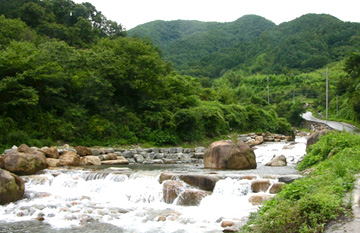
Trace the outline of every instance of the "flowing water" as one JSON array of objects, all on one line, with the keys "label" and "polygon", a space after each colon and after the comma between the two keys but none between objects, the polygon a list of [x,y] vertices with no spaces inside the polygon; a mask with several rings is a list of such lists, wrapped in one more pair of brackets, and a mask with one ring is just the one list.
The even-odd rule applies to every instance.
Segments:
[{"label": "flowing water", "polygon": [[[128,169],[124,167],[94,167],[70,169],[63,168],[44,171],[35,175],[22,177],[25,182],[25,197],[20,201],[0,207],[0,232],[103,232],[216,232],[222,232],[221,221],[230,220],[238,226],[245,222],[250,213],[257,210],[259,206],[253,206],[248,200],[254,194],[251,189],[251,180],[239,179],[245,175],[252,175],[258,179],[263,178],[269,179],[271,183],[277,182],[279,176],[292,174],[296,174],[295,164],[305,154],[305,138],[298,138],[295,143],[282,142],[278,143],[266,143],[256,147],[255,151],[257,158],[258,168],[254,170],[241,171],[229,170],[210,170],[194,165],[165,165],[159,166],[143,165],[133,165]],[[168,204],[163,201],[163,184],[158,183],[161,172],[198,173],[216,173],[225,177],[217,182],[213,192],[201,200],[199,206],[182,206],[177,204],[177,199],[172,203]],[[267,167],[263,165],[274,156],[274,155],[284,154],[290,164],[286,167]]]}]

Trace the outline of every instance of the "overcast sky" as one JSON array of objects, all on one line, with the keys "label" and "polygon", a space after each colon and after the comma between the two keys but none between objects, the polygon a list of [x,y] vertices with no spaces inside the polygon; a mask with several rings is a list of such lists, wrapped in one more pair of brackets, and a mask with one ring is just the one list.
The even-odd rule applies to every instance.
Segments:
[{"label": "overcast sky", "polygon": [[128,30],[138,25],[157,20],[177,20],[177,19],[206,21],[231,22],[239,18],[244,15],[251,14],[259,15],[278,24],[289,21],[308,13],[324,13],[332,15],[344,21],[360,22],[360,0],[89,0],[85,1],[81,0],[72,0],[77,3],[86,2],[91,3],[109,19],[121,24]]}]

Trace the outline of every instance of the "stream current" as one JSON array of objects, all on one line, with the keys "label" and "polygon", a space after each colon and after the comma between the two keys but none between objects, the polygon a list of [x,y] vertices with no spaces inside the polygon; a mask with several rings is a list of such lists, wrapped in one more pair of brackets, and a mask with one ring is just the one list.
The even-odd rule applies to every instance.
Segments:
[{"label": "stream current", "polygon": [[[254,206],[248,201],[251,196],[255,195],[251,189],[251,180],[240,178],[245,175],[250,175],[258,179],[268,179],[273,184],[282,176],[297,175],[295,165],[305,154],[306,138],[297,138],[295,142],[265,143],[256,147],[255,152],[258,165],[258,169],[241,171],[235,170],[210,170],[198,165],[144,165],[116,166],[85,167],[71,169],[67,168],[47,169],[35,175],[22,177],[25,183],[25,195],[23,199],[0,207],[0,233],[49,232],[65,233],[70,232],[103,232],[172,232],[176,233],[189,232],[222,232],[221,221],[233,221],[237,227],[244,223],[251,212],[257,211],[258,206]],[[159,177],[162,172],[191,173],[198,173],[203,174],[216,173],[224,177],[216,183],[214,190],[211,194],[203,198],[198,206],[182,206],[177,204],[177,198],[170,204],[165,203],[163,197],[163,184],[159,184]],[[275,155],[286,155],[288,163],[287,167],[273,167],[263,166]]]}]

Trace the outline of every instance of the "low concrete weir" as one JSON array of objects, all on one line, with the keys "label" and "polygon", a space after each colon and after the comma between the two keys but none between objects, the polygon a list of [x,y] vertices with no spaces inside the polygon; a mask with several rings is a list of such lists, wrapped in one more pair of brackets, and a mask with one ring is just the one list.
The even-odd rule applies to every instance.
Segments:
[{"label": "low concrete weir", "polygon": [[[221,232],[226,229],[235,230],[245,223],[251,212],[255,212],[262,203],[275,195],[285,182],[299,178],[295,165],[305,153],[306,138],[300,137],[294,141],[268,142],[253,147],[258,161],[258,169],[246,170],[221,170],[205,169],[202,164],[197,163],[165,164],[147,164],[111,165],[72,167],[58,167],[44,170],[34,175],[22,176],[25,184],[25,194],[23,199],[0,207],[0,232],[11,232],[18,233],[26,231],[37,232],[52,232],[63,233],[71,231],[83,233],[99,232],[99,228],[103,232]],[[276,154],[283,154],[289,161],[287,167],[269,167],[264,165]],[[165,181],[160,182],[161,174],[167,174]],[[142,154],[140,149],[136,154]],[[117,151],[107,151],[112,154]]]}]

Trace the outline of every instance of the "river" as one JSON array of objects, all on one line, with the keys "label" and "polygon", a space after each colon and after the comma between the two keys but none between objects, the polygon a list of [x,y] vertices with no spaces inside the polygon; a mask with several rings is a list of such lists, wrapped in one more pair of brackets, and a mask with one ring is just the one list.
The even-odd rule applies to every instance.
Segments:
[{"label": "river", "polygon": [[[259,168],[252,170],[239,171],[233,170],[213,170],[205,169],[199,165],[152,165],[108,166],[77,168],[72,169],[62,168],[45,170],[35,175],[22,177],[25,182],[25,196],[22,200],[0,207],[0,233],[49,232],[65,233],[70,232],[104,232],[172,232],[176,233],[189,232],[222,232],[221,222],[227,220],[234,222],[237,227],[244,223],[251,212],[257,211],[258,206],[254,206],[248,201],[251,196],[255,195],[251,189],[251,180],[241,179],[245,175],[250,175],[258,179],[267,179],[272,183],[278,182],[278,177],[296,175],[295,164],[305,155],[306,138],[300,137],[294,142],[265,143],[256,147],[255,152]],[[177,204],[177,200],[170,204],[164,203],[163,192],[163,184],[159,184],[159,177],[162,172],[217,174],[225,177],[217,182],[212,193],[201,200],[199,206],[182,206]],[[287,167],[268,167],[263,165],[274,156],[284,154],[289,162]],[[166,220],[160,221],[161,217]]]}]

